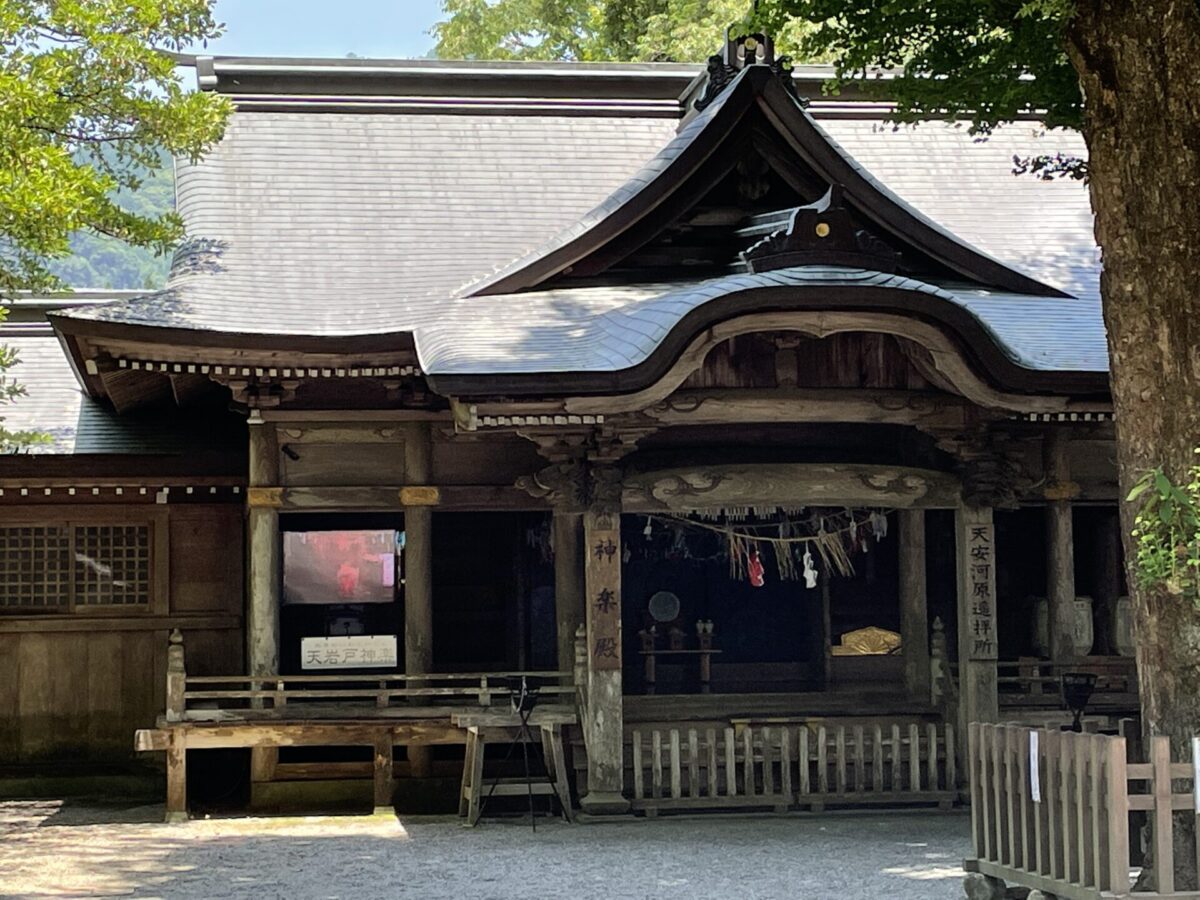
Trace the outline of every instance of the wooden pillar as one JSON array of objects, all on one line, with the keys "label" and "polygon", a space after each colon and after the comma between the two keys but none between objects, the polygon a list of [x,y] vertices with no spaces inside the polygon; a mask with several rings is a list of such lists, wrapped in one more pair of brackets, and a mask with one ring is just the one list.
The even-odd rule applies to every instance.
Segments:
[{"label": "wooden pillar", "polygon": [[927,597],[925,525],[925,511],[918,509],[899,510],[899,575],[900,625],[906,689],[909,697],[923,699],[930,694],[930,656]]},{"label": "wooden pillar", "polygon": [[965,725],[974,722],[996,722],[999,717],[996,663],[998,652],[996,621],[995,554],[993,512],[991,507],[960,506],[956,511],[956,530],[958,585],[958,602],[957,606],[960,714],[960,734],[966,734]]},{"label": "wooden pillar", "polygon": [[1097,548],[1096,611],[1096,654],[1118,655],[1117,638],[1115,631],[1116,607],[1121,591],[1121,569],[1123,560],[1118,512],[1114,509],[1100,516],[1094,539]]},{"label": "wooden pillar", "polygon": [[621,576],[622,558],[619,511],[593,509],[584,514],[585,578],[585,601],[588,648],[588,691],[585,732],[588,736],[587,753],[588,760],[587,791],[581,798],[581,807],[590,814],[619,814],[628,811],[630,805],[623,795],[623,703],[621,619]]},{"label": "wooden pillar", "polygon": [[275,426],[252,418],[249,427],[248,557],[247,657],[250,675],[271,675],[279,672],[281,563],[279,509],[280,468]]},{"label": "wooden pillar", "polygon": [[167,751],[167,777],[166,822],[171,823],[185,822],[188,818],[187,806],[186,733],[183,728],[176,727],[171,729],[169,733]]},{"label": "wooden pillar", "polygon": [[1045,482],[1046,509],[1047,589],[1049,638],[1052,662],[1062,662],[1075,657],[1073,634],[1075,613],[1074,606],[1076,594],[1075,583],[1073,525],[1068,454],[1069,446],[1065,430],[1055,428],[1046,432],[1043,448],[1043,463]]},{"label": "wooden pillar", "polygon": [[393,769],[393,735],[390,730],[376,735],[374,743],[373,783],[374,815],[394,815],[393,796],[394,792]]},{"label": "wooden pillar", "polygon": [[564,673],[572,673],[576,632],[584,622],[583,515],[577,512],[556,509],[553,514],[553,536],[555,560],[555,601],[558,669]]},{"label": "wooden pillar", "polygon": [[[406,674],[423,674],[432,671],[432,509],[427,506],[410,506],[405,508],[404,595],[404,638]],[[406,482],[410,486],[428,486],[432,479],[432,452],[428,425],[415,425],[405,443]],[[411,777],[429,777],[431,773],[430,747],[408,745],[407,753]]]}]

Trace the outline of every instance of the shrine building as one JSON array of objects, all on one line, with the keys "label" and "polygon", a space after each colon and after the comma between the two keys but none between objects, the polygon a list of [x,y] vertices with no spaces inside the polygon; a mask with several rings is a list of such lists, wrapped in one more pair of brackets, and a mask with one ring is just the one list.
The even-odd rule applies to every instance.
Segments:
[{"label": "shrine building", "polygon": [[168,810],[177,818],[205,794],[206,755],[221,753],[256,807],[283,805],[316,783],[345,782],[367,807],[389,807],[421,784],[449,784],[470,819],[520,725],[509,704],[524,677],[554,799],[566,814],[959,802],[966,721],[1069,721],[1062,673],[1094,676],[1088,717],[1136,715],[1137,701],[1118,521],[1114,436],[1092,217],[1084,184],[1014,174],[1014,159],[1085,152],[1080,135],[1023,119],[980,137],[963,122],[889,123],[887,98],[853,85],[828,95],[828,67],[784,65],[763,35],[736,38],[708,65],[196,58],[199,89],[227,95],[236,108],[225,137],[202,161],[177,163],[177,207],[188,229],[163,290],[14,298],[0,340],[20,353],[12,374],[28,392],[2,408],[7,428],[43,431],[50,441],[0,458],[0,766],[168,764]]}]

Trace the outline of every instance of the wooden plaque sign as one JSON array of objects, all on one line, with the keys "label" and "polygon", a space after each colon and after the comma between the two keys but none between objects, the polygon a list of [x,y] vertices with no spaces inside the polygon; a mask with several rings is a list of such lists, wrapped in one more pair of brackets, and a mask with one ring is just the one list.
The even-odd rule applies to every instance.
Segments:
[{"label": "wooden plaque sign", "polygon": [[397,635],[358,635],[354,636],[314,637],[301,638],[301,661],[303,670],[343,669],[350,668],[394,668],[397,664]]},{"label": "wooden plaque sign", "polygon": [[619,517],[590,513],[585,517],[586,563],[586,612],[590,665],[593,671],[620,670],[622,665],[621,644],[621,568],[622,564],[619,526]]},{"label": "wooden plaque sign", "polygon": [[976,524],[968,523],[963,526],[961,538],[965,554],[966,575],[965,582],[968,592],[969,616],[967,621],[969,658],[975,660],[996,660],[998,656],[998,642],[996,630],[996,603],[994,526],[990,524]]}]

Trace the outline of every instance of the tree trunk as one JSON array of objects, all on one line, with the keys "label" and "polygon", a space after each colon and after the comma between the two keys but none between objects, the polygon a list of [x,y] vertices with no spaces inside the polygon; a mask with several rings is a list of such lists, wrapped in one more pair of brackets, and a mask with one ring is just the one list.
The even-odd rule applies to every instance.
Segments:
[{"label": "tree trunk", "polygon": [[[1121,489],[1125,495],[1142,471],[1161,464],[1174,481],[1181,482],[1195,459],[1192,449],[1200,443],[1200,321],[1196,299],[1200,275],[1200,87],[1195,68],[1200,55],[1200,13],[1194,0],[1079,0],[1068,33],[1068,53],[1080,77],[1085,99],[1084,135],[1089,149],[1090,186],[1097,240],[1103,251],[1102,293],[1109,343]],[[1121,516],[1134,618],[1142,712],[1147,733],[1171,736],[1174,758],[1190,759],[1190,737],[1200,734],[1200,609],[1162,589],[1138,588],[1135,555],[1128,543],[1136,506],[1123,502]],[[1189,832],[1176,842],[1177,889],[1196,889],[1195,845]]]}]

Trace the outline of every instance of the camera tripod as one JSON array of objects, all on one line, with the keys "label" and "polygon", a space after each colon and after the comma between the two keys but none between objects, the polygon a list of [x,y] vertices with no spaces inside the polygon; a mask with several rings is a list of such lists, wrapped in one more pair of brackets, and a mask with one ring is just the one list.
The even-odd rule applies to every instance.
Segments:
[{"label": "camera tripod", "polygon": [[[510,761],[519,743],[522,753],[525,785],[528,798],[531,827],[536,833],[536,817],[534,803],[534,778],[530,765],[530,744],[534,747],[532,752],[541,759],[546,781],[551,787],[551,791],[538,790],[539,794],[549,793],[552,797],[557,795],[554,785],[554,777],[548,761],[539,749],[529,724],[530,717],[539,700],[539,688],[528,684],[526,676],[521,676],[519,682],[510,689],[511,708],[519,721],[518,729],[503,758],[502,765]],[[488,791],[480,803],[478,814],[481,818],[487,804],[504,780],[502,775],[498,775],[492,782]],[[477,752],[484,752],[481,746]]]}]

